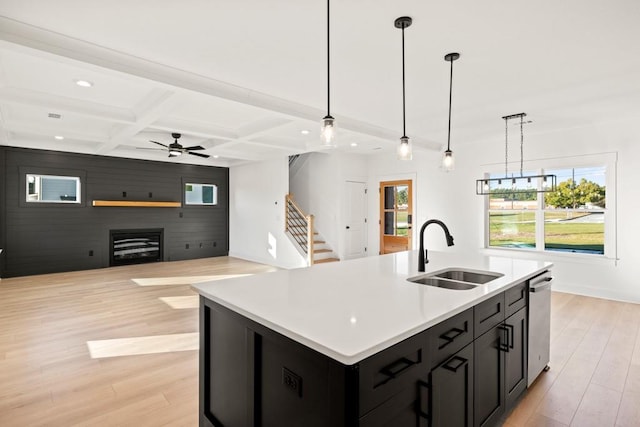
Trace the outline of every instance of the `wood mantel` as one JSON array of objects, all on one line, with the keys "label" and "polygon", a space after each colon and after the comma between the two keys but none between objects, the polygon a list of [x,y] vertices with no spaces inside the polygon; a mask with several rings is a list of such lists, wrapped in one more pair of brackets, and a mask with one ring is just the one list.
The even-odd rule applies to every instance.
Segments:
[{"label": "wood mantel", "polygon": [[181,202],[163,201],[130,201],[108,200],[93,200],[92,205],[98,207],[181,207]]}]

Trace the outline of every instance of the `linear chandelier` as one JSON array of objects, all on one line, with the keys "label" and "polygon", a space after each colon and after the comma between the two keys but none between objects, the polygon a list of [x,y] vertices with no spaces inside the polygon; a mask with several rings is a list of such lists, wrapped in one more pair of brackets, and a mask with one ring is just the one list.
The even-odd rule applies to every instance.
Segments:
[{"label": "linear chandelier", "polygon": [[[526,113],[519,113],[501,117],[505,120],[505,173],[504,177],[496,178],[484,178],[476,180],[476,195],[503,194],[542,193],[556,191],[557,183],[557,176],[552,174],[530,175],[524,175],[523,170],[524,135],[523,131],[524,117],[526,117]],[[520,176],[508,175],[508,120],[520,118]]]}]

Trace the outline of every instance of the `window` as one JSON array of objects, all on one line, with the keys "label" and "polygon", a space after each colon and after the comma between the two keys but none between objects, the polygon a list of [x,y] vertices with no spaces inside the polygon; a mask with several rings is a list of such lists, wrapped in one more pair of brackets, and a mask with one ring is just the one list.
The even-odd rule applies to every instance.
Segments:
[{"label": "window", "polygon": [[77,204],[81,202],[80,179],[79,177],[30,174],[26,174],[26,202],[43,203],[68,203]]},{"label": "window", "polygon": [[[615,216],[609,206],[615,195],[615,183],[614,179],[615,157],[604,165],[579,163],[572,167],[560,167],[524,171],[526,175],[553,174],[557,176],[557,189],[552,192],[537,192],[546,184],[535,179],[513,187],[510,179],[500,181],[490,181],[495,187],[489,189],[491,193],[487,198],[486,210],[487,240],[486,246],[490,248],[514,248],[533,251],[548,251],[570,253],[605,255],[609,257],[615,257],[614,233],[615,229]],[[503,178],[504,174],[489,174],[489,178]]]},{"label": "window", "polygon": [[384,187],[384,199],[383,203],[384,217],[384,235],[399,236],[408,236],[410,228],[410,215],[408,199],[409,195],[409,185],[392,185]]},{"label": "window", "polygon": [[212,184],[185,183],[185,205],[217,205],[217,186]]}]

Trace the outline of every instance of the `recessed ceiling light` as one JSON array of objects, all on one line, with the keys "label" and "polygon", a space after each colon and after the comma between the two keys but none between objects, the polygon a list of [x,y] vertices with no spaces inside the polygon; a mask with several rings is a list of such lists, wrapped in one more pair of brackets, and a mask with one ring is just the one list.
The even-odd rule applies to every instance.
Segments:
[{"label": "recessed ceiling light", "polygon": [[302,130],[301,133],[304,135],[308,135],[310,132],[311,131],[304,129],[306,130]]},{"label": "recessed ceiling light", "polygon": [[85,80],[77,79],[78,80],[74,80],[74,81],[78,86],[88,88],[93,86],[93,83],[89,81]]},{"label": "recessed ceiling light", "polygon": [[213,158],[217,158],[215,159],[219,158],[219,155],[213,155]]},{"label": "recessed ceiling light", "polygon": [[64,138],[64,136],[57,135],[53,137],[57,140],[63,140]]},{"label": "recessed ceiling light", "polygon": [[352,148],[353,147],[357,147],[358,145],[358,144],[354,142],[350,144]]}]

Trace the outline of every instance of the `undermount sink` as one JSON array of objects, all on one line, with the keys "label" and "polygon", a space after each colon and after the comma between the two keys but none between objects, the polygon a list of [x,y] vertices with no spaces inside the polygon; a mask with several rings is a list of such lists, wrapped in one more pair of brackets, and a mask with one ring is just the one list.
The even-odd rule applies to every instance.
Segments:
[{"label": "undermount sink", "polygon": [[423,276],[420,276],[416,278],[408,279],[408,280],[415,283],[449,289],[458,290],[467,290],[472,289],[477,286],[472,284],[462,282],[443,279],[431,276],[427,277]]},{"label": "undermount sink", "polygon": [[468,290],[473,289],[479,285],[487,283],[504,275],[503,274],[489,271],[481,271],[456,268],[450,268],[437,271],[407,279],[408,281],[419,284],[437,287],[454,290]]},{"label": "undermount sink", "polygon": [[448,269],[432,275],[436,277],[477,284],[483,284],[500,277],[504,275],[500,273],[481,271],[483,272],[460,269]]}]

